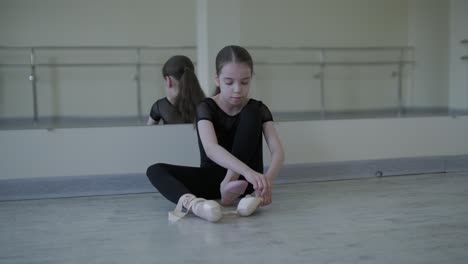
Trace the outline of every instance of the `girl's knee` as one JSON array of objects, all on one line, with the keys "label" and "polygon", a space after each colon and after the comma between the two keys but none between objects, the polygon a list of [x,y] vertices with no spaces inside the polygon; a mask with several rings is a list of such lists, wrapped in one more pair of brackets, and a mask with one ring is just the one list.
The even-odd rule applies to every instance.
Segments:
[{"label": "girl's knee", "polygon": [[241,122],[257,123],[261,123],[261,115],[259,107],[256,104],[252,103],[248,103],[242,110],[240,116]]},{"label": "girl's knee", "polygon": [[147,168],[146,175],[151,178],[152,177],[159,174],[163,171],[165,170],[165,164],[161,163],[156,163],[158,164],[154,164]]}]

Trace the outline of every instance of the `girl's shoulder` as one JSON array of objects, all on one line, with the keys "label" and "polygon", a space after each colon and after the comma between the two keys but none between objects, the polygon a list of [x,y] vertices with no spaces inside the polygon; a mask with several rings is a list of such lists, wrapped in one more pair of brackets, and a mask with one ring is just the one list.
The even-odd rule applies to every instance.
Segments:
[{"label": "girl's shoulder", "polygon": [[268,108],[262,101],[251,98],[250,97],[248,104],[254,104],[261,108],[263,107]]},{"label": "girl's shoulder", "polygon": [[171,104],[171,103],[167,97],[162,97],[164,98],[161,98],[158,100],[157,101],[158,104]]},{"label": "girl's shoulder", "polygon": [[209,97],[205,97],[204,99],[200,101],[197,108],[207,108],[212,110],[216,109],[217,104],[216,103],[213,98]]},{"label": "girl's shoulder", "polygon": [[200,103],[205,103],[210,104],[215,103],[214,99],[211,97],[206,97],[200,101],[202,102]]},{"label": "girl's shoulder", "polygon": [[168,97],[164,97],[162,98],[161,98],[155,101],[153,105],[154,106],[160,106],[164,104],[170,104],[170,101],[166,98]]},{"label": "girl's shoulder", "polygon": [[196,110],[197,120],[205,119],[212,120],[215,115],[217,108],[217,106],[215,102],[212,98],[207,97],[200,101],[200,102],[197,106]]},{"label": "girl's shoulder", "polygon": [[260,105],[263,103],[261,101],[251,98],[249,98],[248,104],[255,104]]},{"label": "girl's shoulder", "polygon": [[263,123],[270,121],[273,121],[273,117],[271,112],[269,108],[261,101],[253,99],[250,99],[249,104],[254,104],[257,108],[260,113],[261,118]]}]

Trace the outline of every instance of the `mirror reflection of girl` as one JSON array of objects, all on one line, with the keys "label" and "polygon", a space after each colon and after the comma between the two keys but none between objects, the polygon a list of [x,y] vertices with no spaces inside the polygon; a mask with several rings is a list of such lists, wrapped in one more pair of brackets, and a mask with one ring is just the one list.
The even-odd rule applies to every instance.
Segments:
[{"label": "mirror reflection of girl", "polygon": [[200,86],[198,79],[194,71],[194,66],[192,62],[188,57],[181,55],[176,55],[167,60],[163,66],[162,73],[164,80],[164,86],[166,95],[167,96],[156,101],[152,106],[148,120],[146,125],[155,125],[160,123],[165,124],[173,124],[192,123],[195,121],[196,111],[196,107],[205,97],[204,93]]},{"label": "mirror reflection of girl", "polygon": [[[169,214],[176,219],[184,216],[181,210],[191,211],[196,215],[209,221],[216,222],[222,218],[222,212],[220,204],[213,200],[220,199],[223,205],[230,205],[242,197],[237,207],[239,215],[246,216],[251,214],[260,206],[269,205],[272,201],[272,182],[279,172],[284,160],[284,153],[282,145],[273,123],[273,118],[268,108],[262,102],[249,98],[250,87],[253,71],[253,64],[251,56],[244,48],[237,46],[227,46],[220,51],[216,58],[216,76],[215,80],[217,87],[215,95],[209,98],[205,98],[197,107],[197,128],[201,160],[200,168],[165,164],[155,164],[149,167],[147,171],[148,178],[164,197],[177,204],[176,209]],[[262,134],[264,136],[271,154],[271,162],[268,169],[264,174],[263,167]]]}]

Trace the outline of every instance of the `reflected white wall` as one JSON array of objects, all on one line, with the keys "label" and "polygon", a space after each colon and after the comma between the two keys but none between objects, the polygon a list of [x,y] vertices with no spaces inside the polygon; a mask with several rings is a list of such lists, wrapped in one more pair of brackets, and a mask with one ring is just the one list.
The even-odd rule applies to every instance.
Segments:
[{"label": "reflected white wall", "polygon": [[[174,0],[101,0],[97,1],[49,0],[40,1],[28,0],[0,0],[0,46],[196,46],[196,1]],[[37,72],[39,116],[93,116],[100,117],[137,116],[136,85],[134,79],[135,67],[93,67],[89,68],[79,67],[56,68],[40,67]],[[0,117],[32,117],[32,89],[28,77],[30,72],[30,68],[0,68]],[[74,51],[58,52],[36,51],[36,63],[85,62],[136,62],[136,51],[123,52],[113,51],[89,51]],[[144,114],[148,113],[152,103],[158,98],[165,95],[162,86],[161,67],[142,67],[142,99]],[[148,63],[163,62],[173,54],[182,52],[196,61],[196,51],[167,50],[163,51],[142,52],[143,61]],[[0,51],[0,62],[19,63],[29,63],[29,52],[4,52]]]},{"label": "reflected white wall", "polygon": [[[200,79],[208,95],[213,89],[214,57],[222,46],[232,43],[248,46],[415,46],[416,66],[404,69],[404,97],[406,107],[448,107],[448,53],[449,1],[395,0],[293,0],[289,1],[269,0],[225,0],[171,1],[167,0],[149,1],[142,0],[60,1],[6,0],[0,2],[0,45],[107,45],[198,46],[198,50],[189,51],[187,55],[200,62]],[[131,67],[119,69],[42,69],[38,71],[39,111],[41,116],[135,116],[137,112],[136,87],[133,77],[135,70]],[[389,67],[331,68],[326,71],[326,105],[329,110],[391,108],[397,106],[397,78],[391,74],[396,71],[396,66]],[[314,111],[320,108],[320,89],[318,81],[312,77],[318,71],[316,67],[284,67],[256,65],[254,96],[262,100],[275,111]],[[0,117],[30,117],[32,113],[31,85],[27,80],[29,69],[0,68]],[[158,67],[151,68],[145,67],[142,74],[143,111],[145,115],[155,99],[164,95]],[[259,61],[278,59],[293,59],[291,53],[284,54],[252,51],[255,59]],[[161,61],[178,51],[170,51],[160,55],[144,54],[143,58],[156,57]],[[364,58],[380,56],[394,60],[399,54],[371,54]],[[42,56],[45,63],[61,60],[61,56]],[[120,54],[131,62],[135,54]],[[304,58],[315,54],[296,54],[295,58]],[[453,91],[451,101],[461,100]],[[462,25],[451,17],[453,24]],[[197,14],[206,16],[202,20]]]},{"label": "reflected white wall", "polygon": [[450,7],[450,76],[450,90],[449,94],[450,106],[454,112],[461,111],[468,111],[468,61],[462,61],[460,58],[465,55],[468,55],[468,44],[461,44],[461,40],[468,39],[468,0],[452,0]]}]

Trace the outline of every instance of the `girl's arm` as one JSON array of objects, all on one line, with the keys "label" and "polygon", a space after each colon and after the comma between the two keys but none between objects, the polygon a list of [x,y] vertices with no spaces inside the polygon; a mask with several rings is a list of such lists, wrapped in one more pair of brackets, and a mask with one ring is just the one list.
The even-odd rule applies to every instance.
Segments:
[{"label": "girl's arm", "polygon": [[147,121],[147,125],[157,125],[158,123],[158,121],[156,121],[151,117],[149,117]]},{"label": "girl's arm", "polygon": [[283,164],[284,160],[284,151],[281,142],[277,133],[275,129],[272,120],[263,124],[263,132],[268,146],[271,154],[271,162],[269,166],[268,170],[265,175],[269,184],[269,188],[262,193],[256,193],[256,197],[263,197],[262,201],[261,206],[265,206],[272,203],[272,184]]},{"label": "girl's arm", "polygon": [[268,181],[266,180],[264,175],[257,172],[253,170],[222,147],[218,143],[213,125],[211,121],[207,120],[199,120],[198,123],[198,129],[200,138],[205,152],[208,157],[219,165],[227,169],[233,171],[229,174],[233,175],[235,173],[243,175],[254,187],[257,191],[263,192],[269,185]]},{"label": "girl's arm", "polygon": [[271,154],[271,162],[267,171],[265,175],[270,182],[271,183],[275,179],[279,172],[284,162],[285,157],[284,152],[283,146],[272,121],[263,123],[263,133]]}]

